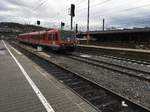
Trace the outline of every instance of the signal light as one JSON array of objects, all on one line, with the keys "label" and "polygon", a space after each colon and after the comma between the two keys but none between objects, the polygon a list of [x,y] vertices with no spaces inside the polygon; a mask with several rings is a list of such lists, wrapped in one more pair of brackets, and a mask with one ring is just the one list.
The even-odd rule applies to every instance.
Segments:
[{"label": "signal light", "polygon": [[38,25],[40,25],[40,21],[38,19],[37,24]]},{"label": "signal light", "polygon": [[75,15],[75,5],[73,4],[71,4],[71,16],[74,17]]},{"label": "signal light", "polygon": [[65,26],[65,23],[63,22],[61,22],[61,27]]}]

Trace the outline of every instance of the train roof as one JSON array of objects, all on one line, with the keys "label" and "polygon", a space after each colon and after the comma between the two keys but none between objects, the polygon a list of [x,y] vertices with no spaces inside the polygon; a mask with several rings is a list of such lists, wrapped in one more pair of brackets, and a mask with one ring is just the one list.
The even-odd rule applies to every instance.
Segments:
[{"label": "train roof", "polygon": [[57,29],[49,29],[47,30],[41,31],[31,32],[27,33],[19,34],[20,36],[29,35],[36,35],[40,33],[41,34],[45,33],[46,32],[51,32],[60,31]]},{"label": "train roof", "polygon": [[64,32],[68,32],[72,33],[70,32],[75,33],[75,31],[66,30],[54,29],[49,29],[47,30],[41,31],[31,32],[27,33],[19,34],[19,36],[30,35],[38,35],[39,33],[42,34],[46,32],[48,33],[61,31]]}]

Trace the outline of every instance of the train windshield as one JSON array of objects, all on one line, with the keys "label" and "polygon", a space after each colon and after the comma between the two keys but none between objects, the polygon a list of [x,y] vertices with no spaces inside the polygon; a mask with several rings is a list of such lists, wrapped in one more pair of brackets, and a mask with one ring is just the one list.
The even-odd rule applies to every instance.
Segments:
[{"label": "train windshield", "polygon": [[61,39],[66,42],[75,42],[76,40],[75,36],[76,38],[75,33],[76,32],[71,31],[61,31]]}]

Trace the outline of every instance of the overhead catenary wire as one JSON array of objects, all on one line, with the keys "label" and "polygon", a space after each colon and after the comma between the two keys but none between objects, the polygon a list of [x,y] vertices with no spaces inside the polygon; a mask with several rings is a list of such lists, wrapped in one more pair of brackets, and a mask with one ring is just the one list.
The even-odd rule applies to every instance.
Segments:
[{"label": "overhead catenary wire", "polygon": [[[137,9],[144,8],[148,7],[150,4],[143,4],[145,5],[137,6],[132,8],[128,8],[120,10],[118,10],[114,11],[110,9],[111,10],[107,12],[106,10],[104,13],[97,14],[95,17],[94,13],[92,18],[96,19],[97,17],[100,21],[101,20],[106,17],[105,16],[107,13],[110,13],[114,15],[115,13],[115,15],[118,14],[119,16],[119,13],[127,12],[128,11],[132,11]],[[141,24],[145,24],[143,23],[148,21],[145,20],[145,17],[142,21],[141,19],[139,23]],[[81,13],[83,11],[81,10],[86,11],[82,9],[85,9],[83,8],[79,8],[78,11],[79,9]],[[101,4],[103,5],[109,2],[105,1]],[[100,5],[96,4],[91,6],[93,8],[92,6],[102,6]],[[81,16],[79,13],[76,15]],[[116,9],[117,9],[117,7],[113,8]],[[103,16],[104,17],[101,17],[99,16]],[[109,0],[109,1],[110,1],[111,0]],[[86,8],[87,8],[87,7],[86,6]],[[141,11],[141,13],[142,13],[142,12]],[[132,14],[132,16],[133,16],[133,15]],[[137,23],[138,23],[138,22],[137,21]]]},{"label": "overhead catenary wire", "polygon": [[[106,3],[111,1],[113,0],[104,0],[104,1],[94,4],[92,4],[90,5],[91,9],[92,9],[98,6],[105,5],[106,5]],[[79,8],[80,12],[84,11],[86,10],[83,10],[87,8],[87,4],[85,7]]]},{"label": "overhead catenary wire", "polygon": [[[120,10],[113,10],[115,11],[111,10],[110,12],[106,12],[104,13],[98,14],[95,16],[93,17],[100,16],[108,14],[111,14],[109,13],[113,14],[117,15],[117,14],[125,12],[130,11],[137,9],[148,7],[150,6],[150,4],[145,4],[143,5],[131,8],[128,8]],[[95,13],[96,13],[96,12],[95,11]]]},{"label": "overhead catenary wire", "polygon": [[[90,5],[91,9],[95,6],[99,5],[99,6],[104,4],[112,0],[105,0],[99,3],[97,3],[93,5],[94,4]],[[87,6],[83,8],[79,8],[78,11],[79,9],[81,14],[82,11],[86,11],[84,9],[88,8],[87,7]]]},{"label": "overhead catenary wire", "polygon": [[[36,10],[35,9],[37,9],[38,7],[41,7],[46,2],[46,0],[37,0],[35,3],[35,4],[40,3],[36,7],[34,7],[35,5],[32,6],[29,11],[31,12],[27,14],[25,12],[23,13],[23,17],[26,18],[27,20],[26,20],[27,22],[26,23],[30,24],[31,23],[30,17],[32,14],[37,14],[35,13]],[[28,9],[27,7],[24,8]],[[41,6],[40,6],[41,5]],[[31,11],[30,10],[31,10]],[[36,16],[37,16],[37,15]]]},{"label": "overhead catenary wire", "polygon": [[[130,12],[132,15],[132,11],[133,11],[133,15],[131,16],[134,16],[134,10],[139,10],[138,14],[143,14],[143,11],[139,12],[141,11],[138,9],[149,7],[150,5],[150,4],[139,5],[139,2],[138,4],[139,6],[132,7],[123,9],[118,8],[119,9],[118,11],[116,6],[114,9],[114,7],[110,7],[110,9],[100,13],[97,12],[95,7],[99,8],[100,11],[102,5],[103,6],[102,10],[106,4],[113,0],[104,0],[97,3],[96,2],[91,3],[91,14],[92,14],[91,18],[95,25],[97,24],[99,26],[101,25],[101,21],[103,18],[110,19],[112,18],[115,19],[115,15],[118,15],[122,14],[124,17],[128,15],[122,13]],[[78,0],[73,2],[75,3],[75,4],[77,8],[76,9],[78,13],[76,14],[76,18],[79,18],[80,17],[77,21],[79,25],[82,18],[84,18],[84,16],[81,18],[80,15],[81,17],[81,13],[87,13],[85,9],[88,7],[86,6],[81,7],[79,6],[86,5],[87,5],[85,1],[88,1],[86,0]],[[69,19],[69,16],[67,16],[67,11],[69,7],[68,5],[68,8],[66,7],[62,10],[56,14],[56,16],[50,18],[51,20],[54,19],[58,21],[63,20],[65,21]],[[39,3],[33,6],[35,7],[30,9],[34,11],[31,11],[31,13],[37,14],[38,9],[42,7],[48,0],[37,0],[37,3]],[[31,20],[33,19],[30,19],[32,17],[28,15],[30,14],[28,14],[27,13],[23,15],[27,16],[25,18],[29,17],[29,19]],[[141,19],[139,23],[143,22],[142,21]],[[116,19],[117,19],[117,17],[119,18],[119,16],[117,16]],[[145,18],[142,20],[145,22],[144,20]],[[63,11],[63,13],[60,12]],[[109,5],[111,5],[110,3]],[[126,5],[125,3],[124,5]],[[136,15],[135,16],[136,18]],[[138,15],[137,16],[138,18]]]},{"label": "overhead catenary wire", "polygon": [[80,2],[76,3],[76,6],[80,6],[82,4],[86,2],[86,0],[81,0]]},{"label": "overhead catenary wire", "polygon": [[[144,4],[146,5],[138,6],[133,8],[129,8],[122,10],[122,12],[125,11],[135,10],[136,9],[149,6],[150,4]],[[107,12],[105,12],[104,15],[104,17],[106,13],[107,15]],[[102,15],[103,14],[98,14],[98,16]],[[94,18],[98,17],[96,16],[92,17]],[[113,13],[115,14],[116,14],[118,13]],[[114,12],[110,12],[112,13]],[[104,1],[104,3],[105,3],[105,2]],[[94,15],[94,14],[93,13],[93,15]]]},{"label": "overhead catenary wire", "polygon": [[38,6],[33,9],[33,10],[37,10],[38,9],[48,1],[49,0],[43,0],[43,2],[41,2]]}]

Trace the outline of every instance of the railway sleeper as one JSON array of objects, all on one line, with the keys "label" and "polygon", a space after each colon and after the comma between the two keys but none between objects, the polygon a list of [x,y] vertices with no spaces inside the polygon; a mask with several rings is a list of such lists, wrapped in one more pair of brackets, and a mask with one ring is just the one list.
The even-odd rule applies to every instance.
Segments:
[{"label": "railway sleeper", "polygon": [[75,86],[79,86],[83,84],[83,82],[81,81],[70,82],[66,82],[66,81],[64,82],[68,84],[66,85]]},{"label": "railway sleeper", "polygon": [[82,82],[79,78],[73,77],[65,80],[66,83],[77,82]]},{"label": "railway sleeper", "polygon": [[60,75],[62,73],[58,71],[51,71],[52,73],[56,75]]},{"label": "railway sleeper", "polygon": [[91,90],[82,91],[81,94],[85,96],[89,94],[96,95],[94,94],[98,94],[100,93],[96,90],[98,89],[89,89]]},{"label": "railway sleeper", "polygon": [[63,74],[63,72],[59,72],[55,73],[56,72],[50,72],[53,73],[54,76],[58,78],[61,77],[68,77],[66,76],[70,77],[68,76],[73,77],[71,74]]},{"label": "railway sleeper", "polygon": [[[98,103],[99,104],[99,102],[100,102],[101,105],[101,102],[104,102],[101,99],[102,99],[107,96],[104,94],[103,95],[93,95],[91,94],[86,96],[86,97],[90,102],[93,102],[97,104]],[[99,101],[100,100],[100,101]]]},{"label": "railway sleeper", "polygon": [[63,76],[57,76],[53,75],[56,77],[60,80],[64,81],[70,79],[72,79],[72,77],[68,75],[69,76],[64,75],[66,76],[61,75]]},{"label": "railway sleeper", "polygon": [[119,111],[124,110],[121,105],[121,103],[115,100],[113,100],[99,105],[96,105],[97,109],[98,108],[103,112],[115,112]]},{"label": "railway sleeper", "polygon": [[74,85],[76,86],[72,86],[72,88],[76,91],[84,91],[92,89],[93,88],[89,85],[87,84],[83,84],[79,86]]},{"label": "railway sleeper", "polygon": [[98,91],[94,89],[91,89],[91,91],[88,95],[88,93],[84,94],[87,98],[89,98],[90,101],[92,97],[97,96],[104,96],[106,94],[104,92]]}]

